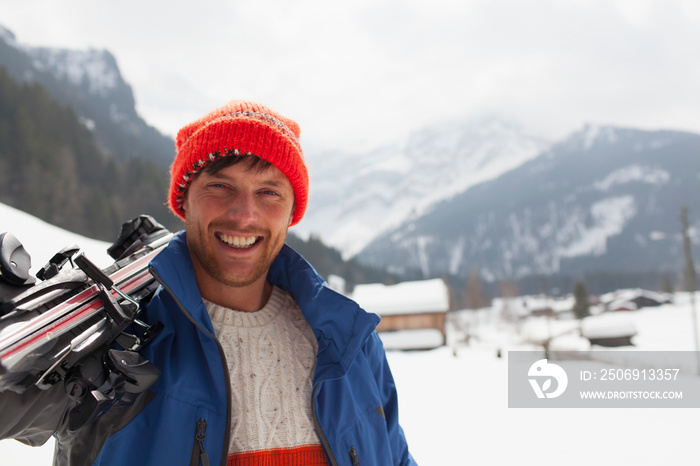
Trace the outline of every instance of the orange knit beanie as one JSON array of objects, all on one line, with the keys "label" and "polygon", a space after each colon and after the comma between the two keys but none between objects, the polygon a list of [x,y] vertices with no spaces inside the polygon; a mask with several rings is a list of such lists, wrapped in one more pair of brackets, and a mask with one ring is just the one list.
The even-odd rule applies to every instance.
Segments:
[{"label": "orange knit beanie", "polygon": [[247,101],[234,100],[182,128],[178,133],[176,143],[176,156],[171,169],[171,177],[169,193],[169,206],[174,213],[184,219],[185,214],[182,208],[185,193],[192,179],[209,163],[230,155],[254,155],[273,164],[285,174],[291,183],[295,196],[295,208],[291,225],[297,224],[304,215],[308,200],[309,178],[302,150],[299,141],[300,129],[297,123],[260,104]]}]

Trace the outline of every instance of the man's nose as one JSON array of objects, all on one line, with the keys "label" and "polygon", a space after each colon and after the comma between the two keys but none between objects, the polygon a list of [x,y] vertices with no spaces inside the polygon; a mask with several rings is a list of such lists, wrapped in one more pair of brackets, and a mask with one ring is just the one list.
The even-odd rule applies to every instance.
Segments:
[{"label": "man's nose", "polygon": [[256,221],[257,217],[257,209],[255,203],[255,199],[252,193],[244,191],[239,191],[234,198],[233,201],[229,207],[228,212],[231,219],[243,224],[252,223]]}]

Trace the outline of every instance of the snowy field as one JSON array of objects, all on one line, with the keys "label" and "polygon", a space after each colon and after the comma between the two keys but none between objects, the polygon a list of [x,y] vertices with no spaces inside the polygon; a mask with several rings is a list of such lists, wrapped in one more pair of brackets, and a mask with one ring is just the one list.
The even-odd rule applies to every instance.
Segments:
[{"label": "snowy field", "polygon": [[[697,434],[696,427],[700,419],[700,411],[688,408],[664,409],[655,408],[637,409],[508,409],[507,350],[535,350],[523,341],[538,338],[552,330],[565,330],[572,327],[572,322],[560,321],[547,322],[545,318],[533,318],[518,329],[490,317],[498,310],[490,310],[479,317],[480,322],[472,327],[472,338],[468,346],[455,345],[424,352],[389,352],[389,359],[399,389],[401,421],[418,464],[429,466],[448,465],[655,465],[668,464],[681,465],[698,464]],[[639,333],[632,339],[636,346],[609,350],[661,350],[694,351],[691,308],[688,294],[677,296],[677,304],[626,313]],[[552,349],[569,350],[591,349],[588,342],[575,335],[567,334],[553,341]],[[500,348],[503,358],[496,357]],[[695,378],[700,391],[700,378]]]},{"label": "snowy field", "polygon": [[[584,350],[589,348],[587,341],[568,330],[576,327],[575,321],[532,318],[517,325],[503,322],[498,309],[488,309],[478,313],[464,313],[448,336],[450,345],[433,350],[411,352],[389,351],[388,356],[399,391],[400,417],[412,452],[418,463],[425,466],[464,465],[623,465],[698,464],[698,450],[694,443],[700,412],[694,409],[508,409],[507,356],[508,350],[531,350],[535,347],[528,343],[548,336],[563,334],[552,342],[552,349]],[[678,294],[673,304],[626,313],[623,317],[636,328],[635,345],[624,350],[694,350],[690,301],[688,294]],[[69,243],[83,244],[82,240],[0,204],[0,233],[11,229],[37,259],[34,265],[41,265],[58,249]],[[12,440],[0,441],[0,465],[50,465],[53,447],[51,443],[39,448],[26,447]],[[105,245],[90,241],[85,250],[95,261],[108,260],[95,257]],[[467,328],[471,337],[468,343],[463,341],[463,333]],[[499,349],[503,357],[496,357]]]}]

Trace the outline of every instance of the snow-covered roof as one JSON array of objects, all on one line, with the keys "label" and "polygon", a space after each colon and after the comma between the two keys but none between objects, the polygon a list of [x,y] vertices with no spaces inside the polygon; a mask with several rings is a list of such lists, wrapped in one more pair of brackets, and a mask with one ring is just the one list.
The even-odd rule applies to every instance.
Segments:
[{"label": "snow-covered roof", "polygon": [[575,301],[572,295],[560,298],[556,298],[539,295],[527,295],[514,298],[494,298],[493,302],[493,306],[499,309],[503,308],[507,305],[509,312],[515,315],[527,315],[536,310],[550,309],[557,313],[572,311]]},{"label": "snow-covered roof", "polygon": [[622,299],[618,299],[607,304],[607,308],[610,310],[636,310],[640,307],[633,301]]},{"label": "snow-covered roof", "polygon": [[446,283],[441,279],[431,279],[431,280],[403,282],[395,285],[373,284],[356,285],[352,297],[360,306],[366,310],[383,316],[392,315],[446,312],[449,308],[449,293]]},{"label": "snow-covered roof", "polygon": [[600,315],[587,317],[582,320],[581,325],[581,332],[584,337],[591,338],[605,338],[636,335],[637,332],[635,327],[633,318],[627,313],[606,313]]},{"label": "snow-covered roof", "polygon": [[607,303],[611,303],[615,301],[630,301],[636,298],[645,297],[656,301],[660,303],[664,303],[668,301],[668,298],[662,294],[652,291],[639,288],[635,289],[623,289],[601,295],[600,298],[601,302]]}]

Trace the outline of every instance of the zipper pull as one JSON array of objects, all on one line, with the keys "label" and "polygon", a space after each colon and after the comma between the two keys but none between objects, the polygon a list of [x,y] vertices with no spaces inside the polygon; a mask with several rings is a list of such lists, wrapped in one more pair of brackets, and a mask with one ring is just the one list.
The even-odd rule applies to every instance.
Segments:
[{"label": "zipper pull", "polygon": [[353,446],[349,452],[348,451],[351,460],[352,466],[360,466],[360,463],[358,458],[356,449]]},{"label": "zipper pull", "polygon": [[197,422],[196,439],[199,445],[200,451],[200,459],[202,466],[210,466],[207,453],[206,453],[204,445],[204,440],[206,436],[206,429],[207,425],[204,418],[200,418]]}]

